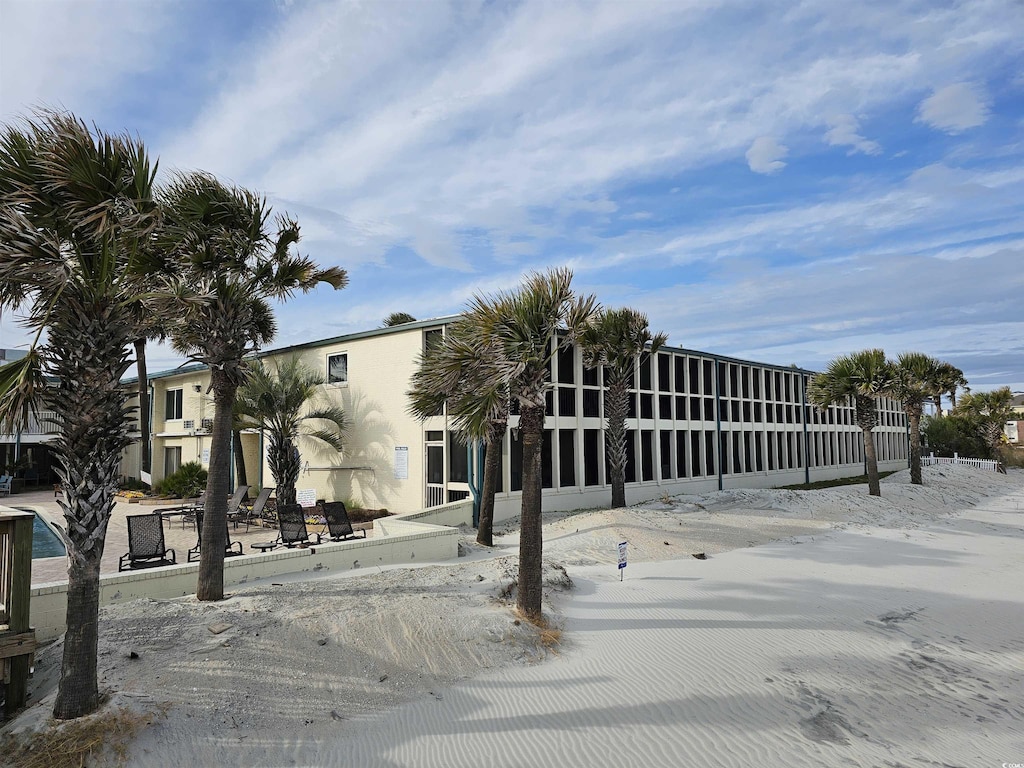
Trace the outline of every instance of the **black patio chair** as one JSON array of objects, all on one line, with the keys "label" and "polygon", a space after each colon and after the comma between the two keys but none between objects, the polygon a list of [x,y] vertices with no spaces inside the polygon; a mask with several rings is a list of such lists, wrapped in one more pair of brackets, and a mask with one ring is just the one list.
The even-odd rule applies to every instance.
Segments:
[{"label": "black patio chair", "polygon": [[176,564],[175,550],[165,548],[162,521],[162,516],[151,514],[127,515],[129,552],[119,558],[119,571],[139,569]]},{"label": "black patio chair", "polygon": [[331,541],[342,541],[357,538],[366,538],[366,530],[355,531],[348,516],[344,502],[337,501],[321,504],[328,529],[328,536]]},{"label": "black patio chair", "polygon": [[254,523],[261,522],[264,514],[264,509],[270,496],[274,489],[272,488],[264,488],[260,492],[252,504],[248,505],[243,504],[239,506],[238,510],[233,517],[229,518],[235,523],[237,529],[237,523],[245,523],[247,532],[250,525]]},{"label": "black patio chair", "polygon": [[305,508],[298,504],[279,504],[277,508],[277,515],[280,534],[279,539],[282,544],[287,547],[294,547],[312,543],[321,544],[321,537],[319,533],[312,534],[315,540],[310,542],[311,534],[308,532],[305,519],[306,513]]},{"label": "black patio chair", "polygon": [[[196,546],[188,550],[187,557],[187,562],[194,562],[201,558],[201,540],[203,521],[203,511],[197,512],[197,524],[198,538]],[[243,554],[243,545],[239,542],[232,542],[230,538],[230,533],[226,522],[225,557],[237,556]]]}]

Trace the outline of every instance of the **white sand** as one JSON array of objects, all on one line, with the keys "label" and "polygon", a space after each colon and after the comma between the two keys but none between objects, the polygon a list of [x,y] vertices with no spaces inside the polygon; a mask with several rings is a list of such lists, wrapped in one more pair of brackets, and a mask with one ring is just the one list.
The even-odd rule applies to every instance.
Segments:
[{"label": "white sand", "polygon": [[[169,704],[168,713],[133,742],[132,766],[628,766],[991,766],[1024,761],[1024,472],[1004,476],[958,467],[925,468],[926,487],[910,487],[905,471],[883,481],[883,498],[868,497],[864,485],[810,492],[747,490],[688,496],[622,510],[551,516],[545,527],[545,560],[566,568],[575,588],[565,591],[554,568],[547,611],[563,632],[560,645],[547,652],[531,626],[516,625],[508,605],[496,598],[516,569],[514,531],[500,537],[496,554],[467,542],[468,556],[455,563],[248,586],[220,604],[200,604],[191,599],[138,602],[103,610],[100,665],[104,685],[138,708]],[[12,726],[28,729],[51,704],[59,659],[59,645],[40,653],[33,691],[40,703]],[[628,539],[630,562],[620,583],[615,544]],[[231,626],[216,636],[208,628],[219,622]]]}]

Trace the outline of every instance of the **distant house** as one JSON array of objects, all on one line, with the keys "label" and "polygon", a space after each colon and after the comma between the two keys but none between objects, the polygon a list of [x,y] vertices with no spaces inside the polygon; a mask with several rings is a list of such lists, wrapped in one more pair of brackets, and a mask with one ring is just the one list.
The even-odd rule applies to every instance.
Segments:
[{"label": "distant house", "polygon": [[1016,413],[1016,418],[1007,422],[1005,426],[1004,431],[1011,443],[1017,445],[1024,444],[1024,393],[1016,393],[1011,401],[1011,408]]},{"label": "distant house", "polygon": [[[627,421],[627,498],[631,503],[655,499],[666,493],[701,493],[721,488],[778,486],[860,474],[864,471],[863,441],[850,403],[820,412],[806,403],[806,387],[813,372],[665,346],[655,356],[645,356],[637,365]],[[259,353],[268,362],[295,355],[325,375],[324,395],[347,412],[351,425],[342,454],[301,442],[302,466],[298,489],[312,489],[318,499],[354,501],[367,507],[406,512],[467,498],[480,482],[483,452],[466,448],[444,412],[421,421],[407,414],[410,380],[422,350],[443,334],[453,316],[346,335]],[[558,352],[552,362],[542,454],[542,479],[545,509],[574,509],[607,505],[610,499],[604,437],[604,389],[602,371],[584,367],[580,350],[570,346]],[[188,460],[208,462],[214,411],[207,367],[192,365],[152,376],[152,477],[156,482]],[[518,513],[522,484],[522,451],[515,407],[502,445],[495,514],[498,521]],[[896,470],[907,467],[907,422],[899,403],[885,398],[879,405],[879,426],[875,431],[880,470]],[[241,435],[248,484],[256,486],[272,484],[263,436],[254,431]],[[139,448],[133,445],[123,457],[122,475],[139,477]]]}]

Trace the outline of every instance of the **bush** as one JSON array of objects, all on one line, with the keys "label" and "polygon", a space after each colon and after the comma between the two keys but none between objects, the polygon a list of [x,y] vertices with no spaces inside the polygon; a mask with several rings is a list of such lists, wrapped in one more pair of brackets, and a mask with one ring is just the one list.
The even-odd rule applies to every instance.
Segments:
[{"label": "bush", "polygon": [[157,485],[158,492],[164,495],[185,498],[198,497],[206,487],[209,472],[198,462],[193,461],[184,464],[175,472],[167,477]]},{"label": "bush", "polygon": [[943,457],[952,457],[955,453],[963,457],[980,458],[994,458],[985,439],[982,424],[975,418],[965,415],[927,417],[922,424],[922,434],[926,445],[922,452],[926,455],[930,452]]}]

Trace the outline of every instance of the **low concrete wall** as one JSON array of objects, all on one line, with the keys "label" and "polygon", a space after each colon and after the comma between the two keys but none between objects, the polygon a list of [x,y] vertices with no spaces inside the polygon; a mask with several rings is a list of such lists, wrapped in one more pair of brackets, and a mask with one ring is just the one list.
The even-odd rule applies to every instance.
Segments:
[{"label": "low concrete wall", "polygon": [[469,498],[439,506],[413,512],[376,519],[373,524],[380,530],[387,530],[390,536],[396,525],[406,522],[413,522],[445,526],[457,527],[461,525],[472,525],[472,502]]},{"label": "low concrete wall", "polygon": [[[283,549],[262,554],[225,559],[224,583],[226,588],[261,579],[294,574],[352,570],[370,566],[451,560],[458,557],[459,532],[454,529],[407,520],[394,520],[374,538],[318,545],[300,549]],[[100,606],[113,605],[139,598],[167,599],[195,593],[199,565],[195,563],[100,576]],[[65,630],[67,582],[57,582],[38,586],[31,591],[31,622],[40,641],[58,638]]]}]

